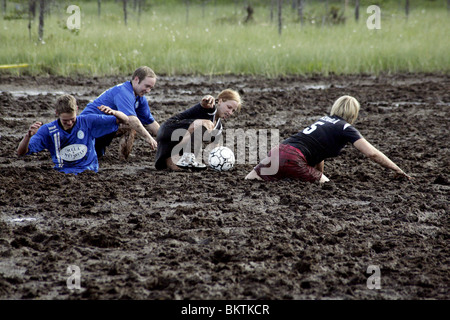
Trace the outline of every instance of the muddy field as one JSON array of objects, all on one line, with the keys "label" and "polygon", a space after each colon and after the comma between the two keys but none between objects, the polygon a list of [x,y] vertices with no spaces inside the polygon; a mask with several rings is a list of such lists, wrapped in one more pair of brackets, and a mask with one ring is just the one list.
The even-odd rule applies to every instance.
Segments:
[{"label": "muddy field", "polygon": [[[448,299],[450,290],[449,219],[449,158],[450,78],[446,75],[410,75],[303,77],[271,79],[240,77],[160,77],[155,88],[148,96],[154,116],[160,123],[197,102],[205,94],[217,95],[221,90],[229,87],[240,91],[244,102],[241,113],[225,122],[226,129],[278,129],[281,140],[299,131],[327,112],[335,99],[344,94],[354,95],[361,103],[362,110],[356,126],[364,136],[414,178],[413,183],[394,179],[393,173],[367,160],[349,145],[340,157],[325,162],[325,173],[332,181],[323,185],[291,181],[268,183],[243,180],[254,164],[237,164],[232,171],[221,173],[209,169],[201,173],[155,171],[154,153],[138,138],[128,162],[119,161],[117,138],[100,164],[100,173],[86,172],[76,176],[57,173],[47,152],[19,159],[14,152],[27,129],[36,119],[46,122],[54,119],[53,103],[60,93],[71,93],[77,98],[81,109],[92,99],[111,86],[124,81],[125,77],[81,78],[0,76],[0,299],[69,299],[202,300],[415,299]],[[80,269],[80,289],[76,287],[75,273],[67,273],[70,265]],[[379,269],[379,275],[368,271],[369,265]],[[379,282],[381,289],[372,288]]]}]

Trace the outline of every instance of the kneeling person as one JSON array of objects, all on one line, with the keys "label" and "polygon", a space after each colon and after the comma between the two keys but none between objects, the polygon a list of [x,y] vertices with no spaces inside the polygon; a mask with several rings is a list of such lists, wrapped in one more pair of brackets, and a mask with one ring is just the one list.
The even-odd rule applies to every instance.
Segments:
[{"label": "kneeling person", "polygon": [[47,149],[50,153],[55,166],[54,168],[60,172],[77,174],[87,170],[98,172],[98,164],[97,155],[95,149],[95,139],[104,135],[117,131],[120,123],[127,124],[129,118],[123,113],[104,106],[97,107],[105,115],[95,115],[77,116],[78,107],[75,98],[70,95],[61,95],[56,102],[56,115],[58,119],[45,125],[38,121],[31,125],[27,133],[20,143],[17,150],[17,154],[21,156],[39,152]]},{"label": "kneeling person", "polygon": [[336,100],[331,109],[329,116],[324,116],[310,126],[286,139],[281,144],[270,151],[267,157],[260,162],[245,178],[269,181],[279,180],[288,178],[311,182],[319,181],[321,184],[330,180],[323,174],[324,168],[324,159],[338,156],[347,143],[351,143],[362,153],[370,159],[382,166],[395,172],[397,176],[401,176],[411,179],[408,175],[386,156],[367,141],[353,125],[359,115],[360,103],[352,96],[342,96]]},{"label": "kneeling person", "polygon": [[220,135],[222,131],[222,119],[226,119],[233,115],[235,111],[239,111],[241,107],[241,99],[239,93],[230,89],[225,89],[217,96],[217,104],[213,96],[209,95],[204,96],[200,102],[185,111],[175,115],[166,121],[160,128],[157,135],[157,150],[155,162],[155,166],[157,170],[167,169],[176,171],[182,169],[190,169],[199,170],[206,169],[206,165],[196,159],[202,145],[204,133],[207,133],[212,138],[217,139]]}]

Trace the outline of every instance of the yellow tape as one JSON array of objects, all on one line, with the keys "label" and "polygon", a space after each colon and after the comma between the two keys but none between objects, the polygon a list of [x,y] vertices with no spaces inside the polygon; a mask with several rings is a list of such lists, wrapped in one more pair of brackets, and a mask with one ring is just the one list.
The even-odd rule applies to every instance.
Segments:
[{"label": "yellow tape", "polygon": [[19,68],[22,67],[27,67],[30,65],[28,64],[11,64],[9,65],[0,65],[0,69]]}]

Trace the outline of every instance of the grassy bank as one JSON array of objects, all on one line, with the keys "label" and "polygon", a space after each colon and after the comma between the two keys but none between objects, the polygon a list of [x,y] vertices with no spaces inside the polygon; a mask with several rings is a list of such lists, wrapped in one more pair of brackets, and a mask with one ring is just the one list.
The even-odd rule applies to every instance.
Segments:
[{"label": "grassy bank", "polygon": [[450,69],[450,42],[448,38],[450,19],[447,10],[428,8],[411,10],[407,20],[401,8],[381,9],[381,29],[368,29],[366,21],[370,15],[366,11],[367,7],[361,7],[360,19],[357,23],[353,16],[353,8],[347,8],[344,13],[345,23],[336,24],[325,20],[326,15],[322,6],[309,6],[305,8],[305,18],[302,26],[296,14],[288,5],[284,7],[282,31],[279,35],[276,17],[271,21],[268,7],[255,7],[254,20],[249,23],[242,23],[247,13],[244,9],[233,4],[202,7],[198,5],[191,5],[188,12],[185,5],[152,5],[138,15],[137,11],[129,9],[127,26],[124,22],[122,7],[113,2],[103,2],[102,13],[98,18],[96,1],[78,3],[81,9],[81,25],[78,31],[67,30],[66,21],[70,15],[66,10],[67,6],[61,5],[46,16],[43,42],[37,41],[37,21],[33,22],[30,38],[27,19],[0,20],[0,65],[26,63],[29,67],[0,69],[0,73],[27,74],[49,74],[68,75],[75,74],[97,75],[128,74],[139,65],[149,65],[159,74],[240,74],[274,76],[291,74],[332,73],[341,74],[395,72],[435,72],[448,73]]}]

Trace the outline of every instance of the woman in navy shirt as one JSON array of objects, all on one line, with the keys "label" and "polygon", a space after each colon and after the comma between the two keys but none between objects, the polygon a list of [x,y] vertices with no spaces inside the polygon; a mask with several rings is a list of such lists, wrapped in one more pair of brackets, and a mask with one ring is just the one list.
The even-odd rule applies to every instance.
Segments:
[{"label": "woman in navy shirt", "polygon": [[317,181],[322,183],[330,180],[323,174],[324,164],[324,159],[338,156],[347,143],[351,143],[360,151],[369,158],[382,166],[394,171],[399,175],[411,179],[408,175],[386,156],[369,143],[352,125],[356,120],[359,114],[360,104],[353,96],[341,96],[333,105],[329,116],[324,116],[310,126],[286,139],[278,146],[272,149],[266,157],[244,179],[254,179],[270,181],[289,178],[312,182]]},{"label": "woman in navy shirt", "polygon": [[[196,157],[202,145],[204,134],[208,133],[211,140],[220,136],[223,127],[221,119],[226,119],[234,114],[235,111],[239,111],[241,107],[241,99],[239,93],[230,89],[226,89],[219,94],[216,101],[211,95],[203,96],[201,102],[186,110],[168,119],[160,128],[157,135],[157,150],[155,162],[155,166],[157,170],[168,169],[172,170],[189,169],[206,169],[206,167],[201,161],[197,162]],[[181,155],[181,159],[177,160]]]}]

